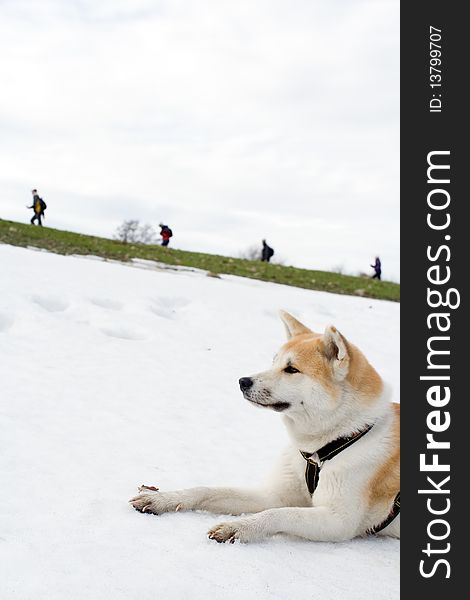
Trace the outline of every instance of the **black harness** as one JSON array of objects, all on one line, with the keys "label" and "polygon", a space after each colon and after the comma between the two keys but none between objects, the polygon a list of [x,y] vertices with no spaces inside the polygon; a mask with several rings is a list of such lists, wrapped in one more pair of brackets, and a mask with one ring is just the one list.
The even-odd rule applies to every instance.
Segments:
[{"label": "black harness", "polygon": [[[357,441],[371,430],[372,425],[368,425],[366,428],[349,436],[336,439],[322,447],[314,453],[300,451],[301,455],[306,461],[305,478],[308,490],[312,496],[318,485],[321,469],[325,461],[330,460]],[[400,511],[400,491],[396,496],[390,513],[384,521],[368,530],[369,533],[377,533],[389,525],[396,517]],[[318,457],[318,462],[311,458],[316,453]]]}]

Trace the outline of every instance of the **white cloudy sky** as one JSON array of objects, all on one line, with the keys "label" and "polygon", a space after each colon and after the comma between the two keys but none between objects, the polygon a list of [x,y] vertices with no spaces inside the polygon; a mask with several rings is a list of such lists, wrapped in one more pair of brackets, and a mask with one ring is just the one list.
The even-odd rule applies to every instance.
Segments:
[{"label": "white cloudy sky", "polygon": [[399,1],[391,0],[0,0],[0,217],[27,221],[31,187],[36,187],[49,205],[46,220],[50,226],[110,236],[124,218],[136,218],[149,223],[168,222],[174,230],[174,247],[234,255],[265,237],[288,264],[325,269],[341,266],[348,272],[367,271],[376,253],[382,257],[385,278],[399,279]]}]

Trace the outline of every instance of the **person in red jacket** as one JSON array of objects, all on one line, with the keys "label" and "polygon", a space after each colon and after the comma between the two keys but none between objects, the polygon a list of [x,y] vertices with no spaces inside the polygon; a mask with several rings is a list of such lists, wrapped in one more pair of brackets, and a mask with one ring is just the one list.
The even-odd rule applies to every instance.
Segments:
[{"label": "person in red jacket", "polygon": [[162,238],[161,246],[168,246],[170,239],[171,238],[173,234],[171,229],[166,225],[162,223],[159,224],[159,225],[161,229],[160,234]]}]

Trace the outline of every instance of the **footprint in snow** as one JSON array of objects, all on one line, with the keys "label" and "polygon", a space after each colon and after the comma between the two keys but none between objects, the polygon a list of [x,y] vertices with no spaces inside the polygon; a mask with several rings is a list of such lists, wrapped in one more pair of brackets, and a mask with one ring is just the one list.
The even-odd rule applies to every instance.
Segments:
[{"label": "footprint in snow", "polygon": [[56,296],[42,296],[36,295],[32,297],[33,302],[37,304],[47,311],[50,312],[61,312],[66,310],[69,306],[69,302],[63,298]]},{"label": "footprint in snow", "polygon": [[0,332],[4,332],[11,328],[14,322],[14,317],[12,314],[6,313],[0,313]]},{"label": "footprint in snow", "polygon": [[189,305],[190,301],[183,297],[162,297],[164,296],[154,299],[150,308],[151,311],[158,316],[168,319],[174,319],[177,313],[177,309],[183,308]]},{"label": "footprint in snow", "polygon": [[263,312],[264,315],[275,319],[279,319],[279,310],[277,309],[264,309]]},{"label": "footprint in snow", "polygon": [[97,306],[108,309],[113,310],[120,310],[123,308],[123,304],[121,302],[117,301],[107,298],[102,298],[96,297],[90,299],[90,302]]},{"label": "footprint in snow", "polygon": [[148,337],[141,331],[123,326],[117,326],[101,327],[101,332],[110,337],[128,340],[144,340]]}]

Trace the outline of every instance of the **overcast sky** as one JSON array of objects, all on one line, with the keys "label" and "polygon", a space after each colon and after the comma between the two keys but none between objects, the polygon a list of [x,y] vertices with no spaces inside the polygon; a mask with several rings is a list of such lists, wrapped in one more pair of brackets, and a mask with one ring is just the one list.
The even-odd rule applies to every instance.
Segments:
[{"label": "overcast sky", "polygon": [[368,267],[378,253],[382,259],[385,279],[399,280],[399,0],[97,0],[0,0],[0,218],[28,221],[32,187],[36,187],[47,202],[46,225],[111,237],[119,223],[130,217],[154,224],[167,221],[174,231],[173,247],[233,255],[266,238],[286,264],[325,269],[341,267],[347,272],[373,271]]}]

